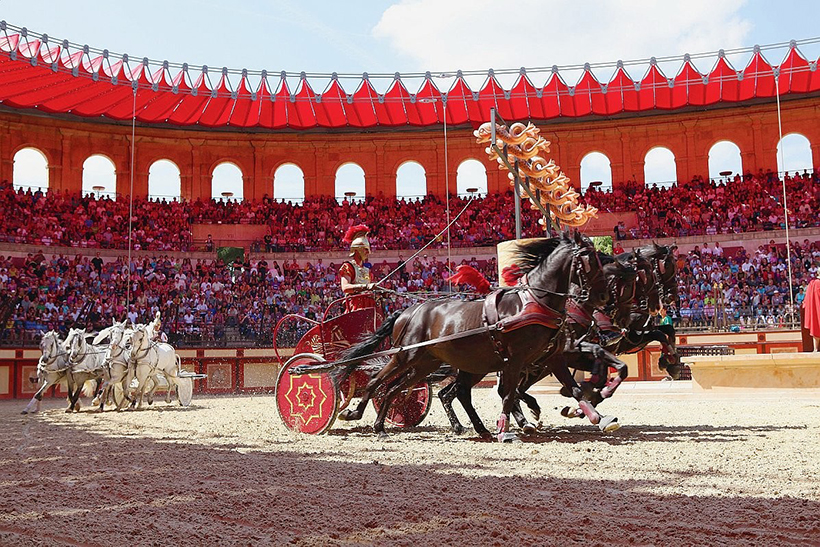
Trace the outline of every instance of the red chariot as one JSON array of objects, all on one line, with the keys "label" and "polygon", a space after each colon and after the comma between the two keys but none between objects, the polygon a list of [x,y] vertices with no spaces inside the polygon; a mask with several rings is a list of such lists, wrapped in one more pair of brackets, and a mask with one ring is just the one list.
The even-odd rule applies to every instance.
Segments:
[{"label": "red chariot", "polygon": [[[290,429],[304,433],[319,434],[328,430],[333,424],[339,412],[347,407],[361,392],[383,363],[376,363],[372,368],[360,367],[339,384],[331,372],[314,372],[307,374],[290,374],[293,367],[337,361],[344,350],[375,330],[382,318],[376,307],[369,307],[347,311],[346,302],[350,296],[332,302],[319,321],[298,315],[287,315],[278,322],[274,331],[274,351],[282,364],[276,380],[276,406],[284,424]],[[397,427],[413,427],[421,423],[428,413],[432,397],[432,388],[429,381],[424,381],[398,396],[388,412],[387,422]],[[377,395],[372,399],[377,409],[381,406],[384,397]]]}]

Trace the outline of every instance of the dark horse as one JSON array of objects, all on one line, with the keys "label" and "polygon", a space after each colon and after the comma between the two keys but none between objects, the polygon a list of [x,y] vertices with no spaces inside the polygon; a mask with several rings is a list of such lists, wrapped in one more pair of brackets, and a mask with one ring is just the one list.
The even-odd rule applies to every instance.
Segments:
[{"label": "dark horse", "polygon": [[[372,335],[347,351],[344,358],[364,357],[372,353],[390,336],[394,347],[406,347],[438,338],[441,342],[398,352],[369,382],[358,405],[340,413],[339,418],[345,420],[360,419],[370,398],[379,387],[386,383],[385,398],[374,424],[374,431],[383,436],[386,412],[395,397],[404,389],[414,385],[445,364],[470,374],[482,376],[492,372],[501,372],[502,411],[497,424],[499,440],[506,440],[509,418],[520,378],[527,366],[562,348],[563,339],[557,334],[563,330],[566,302],[570,285],[574,280],[587,289],[592,306],[600,306],[606,301],[607,287],[598,256],[591,242],[576,232],[572,237],[565,233],[559,238],[520,243],[515,260],[524,274],[521,286],[493,293],[493,302],[475,301],[437,300],[420,303],[392,316]],[[352,372],[356,365],[352,365],[337,374],[337,380]],[[593,421],[594,408],[579,401]],[[497,322],[484,318],[497,314]],[[458,336],[468,331],[474,334]]]},{"label": "dark horse", "polygon": [[[661,344],[662,355],[659,361],[659,367],[665,370],[674,379],[678,379],[682,368],[676,348],[676,335],[673,325],[654,325],[652,320],[657,310],[641,308],[634,310],[626,333],[613,350],[616,354],[632,353],[641,349],[655,340]],[[676,246],[660,246],[654,243],[634,250],[650,262],[652,269],[652,280],[654,284],[654,290],[658,291],[661,303],[666,306],[678,303],[678,282],[676,272],[677,266],[674,253]],[[624,257],[628,258],[632,253],[625,253]],[[651,309],[652,302],[648,302]]]},{"label": "dark horse", "polygon": [[[636,297],[629,318],[628,324],[623,336],[606,345],[605,349],[612,354],[617,355],[636,352],[652,342],[660,342],[662,353],[658,366],[675,379],[679,379],[681,366],[675,345],[675,331],[671,325],[654,325],[654,319],[663,304],[668,305],[677,302],[677,288],[676,265],[674,257],[675,246],[660,246],[655,243],[618,256],[618,260],[637,260],[639,275],[636,291]],[[581,408],[571,409],[567,407],[561,413],[568,417],[584,417],[585,411]],[[538,403],[524,399],[535,414]],[[580,370],[590,370],[581,363]],[[569,392],[563,391],[564,396],[570,396]],[[606,395],[606,390],[601,390],[602,395]],[[594,394],[592,398],[597,405]]]},{"label": "dark horse", "polygon": [[[570,372],[570,368],[585,370],[593,373],[592,386],[597,387],[598,391],[587,389],[583,397],[596,405],[601,398],[610,396],[628,373],[626,365],[596,343],[596,336],[589,336],[594,324],[593,315],[596,309],[591,299],[582,297],[583,288],[573,284],[571,291],[576,296],[567,303],[567,317],[566,340],[562,351],[546,357],[528,367],[522,376],[518,388],[518,398],[524,401],[533,412],[537,421],[540,416],[540,408],[534,398],[525,392],[535,383],[551,373],[563,384],[565,393],[572,394],[582,386],[578,385]],[[637,272],[632,264],[616,261],[610,255],[599,254],[607,284],[605,308],[615,325],[626,327],[636,293]],[[456,380],[441,390],[438,395],[455,432],[461,434],[464,430],[453,410],[452,401],[457,397],[467,413],[477,433],[483,436],[489,435],[471,403],[470,390],[483,376],[459,372]],[[525,433],[532,434],[536,427],[526,421],[517,400],[513,407],[513,415]],[[618,372],[617,381],[603,386],[604,375],[600,371],[613,367]],[[617,428],[617,418],[605,417],[597,423],[601,429],[607,431]]]}]

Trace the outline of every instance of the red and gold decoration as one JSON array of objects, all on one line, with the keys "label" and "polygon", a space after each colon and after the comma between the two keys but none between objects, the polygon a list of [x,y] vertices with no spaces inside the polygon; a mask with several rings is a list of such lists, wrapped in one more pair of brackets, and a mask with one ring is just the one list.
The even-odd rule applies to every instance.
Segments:
[{"label": "red and gold decoration", "polygon": [[277,408],[284,424],[292,430],[310,434],[319,434],[331,427],[337,415],[339,400],[336,388],[330,376],[324,373],[297,375],[290,374],[289,370],[296,366],[307,364],[313,364],[315,360],[306,358],[289,361],[280,371],[277,380],[276,390]]},{"label": "red and gold decoration", "polygon": [[[540,129],[531,123],[514,123],[509,128],[505,125],[495,124],[496,147],[492,147],[492,127],[490,122],[481,125],[474,133],[477,143],[491,143],[485,150],[490,158],[497,161],[500,169],[509,171],[511,167],[518,171],[508,173],[511,186],[515,186],[515,179],[519,179],[521,185],[525,185],[529,192],[521,192],[521,197],[532,200],[537,199],[544,210],[549,212],[552,221],[566,226],[579,227],[597,215],[597,208],[577,203],[579,195],[570,184],[570,180],[551,159],[547,161],[546,156],[550,152],[549,141],[540,136]],[[545,225],[547,219],[541,218],[538,223]],[[535,210],[540,208],[533,202],[530,207]],[[506,158],[498,154],[497,149],[502,151]]]}]

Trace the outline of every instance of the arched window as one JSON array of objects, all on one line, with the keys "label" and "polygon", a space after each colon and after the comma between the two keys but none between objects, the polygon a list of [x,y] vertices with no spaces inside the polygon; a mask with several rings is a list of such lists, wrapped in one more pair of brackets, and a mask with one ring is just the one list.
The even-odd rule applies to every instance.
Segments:
[{"label": "arched window", "polygon": [[116,173],[115,164],[107,157],[99,154],[88,157],[83,164],[82,185],[82,191],[83,195],[92,195],[98,198],[107,197],[111,199],[116,199]]},{"label": "arched window", "polygon": [[467,189],[476,189],[477,195],[486,195],[488,192],[488,186],[486,170],[484,164],[477,160],[473,159],[466,159],[457,167],[457,194],[466,196],[472,194]]},{"label": "arched window", "polygon": [[229,162],[223,162],[215,167],[212,174],[212,198],[216,200],[229,200],[242,201],[244,197],[243,178],[243,174],[240,168],[234,164]]},{"label": "arched window", "polygon": [[783,137],[777,147],[777,157],[778,173],[788,172],[792,173],[807,170],[811,172],[813,169],[813,162],[810,141],[804,135],[797,133],[793,133]]},{"label": "arched window", "polygon": [[349,200],[361,200],[366,196],[365,171],[358,165],[354,163],[348,163],[339,167],[336,173],[335,184],[336,199],[340,202],[346,198]]},{"label": "arched window", "polygon": [[708,160],[709,170],[709,178],[715,180],[724,179],[738,174],[743,175],[742,161],[740,149],[734,142],[728,141],[721,141],[716,143],[710,148]]},{"label": "arched window", "polygon": [[405,198],[414,198],[419,197],[423,198],[427,193],[427,185],[426,174],[423,166],[413,161],[409,161],[402,164],[398,169],[396,175],[396,195],[398,199]]},{"label": "arched window", "polygon": [[605,154],[598,152],[590,152],[583,157],[580,164],[580,170],[581,186],[582,192],[586,191],[591,186],[595,186],[598,190],[607,191],[612,191],[612,172],[610,159]]},{"label": "arched window", "polygon": [[168,160],[156,160],[149,168],[148,187],[149,199],[157,200],[176,201],[181,198],[181,188],[180,171],[176,164]]},{"label": "arched window", "polygon": [[656,183],[659,186],[671,186],[677,179],[676,159],[673,152],[667,148],[663,147],[654,147],[645,155],[644,176],[645,184],[649,186]]},{"label": "arched window", "polygon": [[273,187],[273,198],[277,200],[289,201],[295,203],[303,203],[305,195],[304,173],[296,164],[283,164],[277,168],[274,174]]},{"label": "arched window", "polygon": [[23,148],[14,155],[13,162],[13,173],[12,180],[14,188],[33,189],[40,189],[47,191],[49,184],[49,176],[47,159],[44,153],[35,148]]}]

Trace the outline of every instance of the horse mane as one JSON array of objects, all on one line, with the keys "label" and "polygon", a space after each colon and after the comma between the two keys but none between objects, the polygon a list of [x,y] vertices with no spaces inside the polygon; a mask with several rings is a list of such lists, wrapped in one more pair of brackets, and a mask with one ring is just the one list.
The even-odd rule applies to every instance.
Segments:
[{"label": "horse mane", "polygon": [[520,269],[523,275],[530,272],[549,256],[562,244],[571,244],[572,240],[565,231],[558,237],[544,239],[540,239],[519,243],[516,249],[512,254],[513,261]]}]

